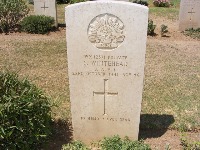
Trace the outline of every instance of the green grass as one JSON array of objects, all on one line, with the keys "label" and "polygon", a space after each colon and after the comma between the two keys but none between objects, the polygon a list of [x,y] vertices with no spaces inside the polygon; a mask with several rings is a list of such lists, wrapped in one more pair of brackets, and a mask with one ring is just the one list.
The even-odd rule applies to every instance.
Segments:
[{"label": "green grass", "polygon": [[171,20],[178,19],[179,9],[177,8],[172,8],[158,7],[150,7],[149,12],[149,13],[157,16],[158,17],[163,16],[161,17],[166,17],[168,19],[173,19]]},{"label": "green grass", "polygon": [[[174,47],[175,43],[170,43],[165,46],[161,44],[156,45],[149,43],[147,48],[146,61],[145,83],[143,97],[143,101],[142,112],[145,114],[166,114],[174,116],[175,122],[170,127],[178,129],[184,127],[188,129],[193,129],[200,126],[200,91],[200,75],[199,77],[200,69],[200,60],[199,56],[195,54],[197,51],[193,49],[191,44],[187,46],[192,48],[189,49],[183,48],[179,45],[175,46]],[[151,120],[149,120],[149,124],[152,124]],[[160,122],[165,122],[165,120],[160,120]]]},{"label": "green grass", "polygon": [[179,11],[180,0],[171,0],[171,1],[173,4],[174,5],[168,8],[166,7],[154,7],[153,2],[153,0],[150,0],[148,1],[149,5],[149,13],[154,15],[159,16],[166,17],[168,19],[173,19],[171,20],[178,19]]},{"label": "green grass", "polygon": [[65,24],[65,7],[69,4],[57,4],[57,8],[58,18],[58,23],[61,24]]}]

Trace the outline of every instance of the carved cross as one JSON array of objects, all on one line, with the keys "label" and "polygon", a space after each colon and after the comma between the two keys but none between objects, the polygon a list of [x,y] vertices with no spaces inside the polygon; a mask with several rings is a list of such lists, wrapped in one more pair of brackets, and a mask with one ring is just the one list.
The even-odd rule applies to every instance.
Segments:
[{"label": "carved cross", "polygon": [[190,22],[192,19],[192,15],[196,12],[193,11],[193,7],[190,12],[188,12],[190,15]]},{"label": "carved cross", "polygon": [[40,8],[44,8],[44,12],[46,8],[49,8],[45,6],[45,2],[44,1],[44,6]]},{"label": "carved cross", "polygon": [[118,95],[118,92],[108,92],[107,85],[108,79],[104,79],[104,88],[103,92],[94,92],[93,90],[93,97],[95,94],[99,95],[103,95],[104,97],[104,108],[103,115],[107,115],[106,112],[106,96],[110,96],[109,95],[113,96]]}]

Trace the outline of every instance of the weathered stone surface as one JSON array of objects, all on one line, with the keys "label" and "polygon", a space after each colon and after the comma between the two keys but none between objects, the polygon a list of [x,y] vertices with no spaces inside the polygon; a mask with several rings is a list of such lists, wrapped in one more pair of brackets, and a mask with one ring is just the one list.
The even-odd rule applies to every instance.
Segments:
[{"label": "weathered stone surface", "polygon": [[138,137],[140,117],[142,95],[144,71],[146,44],[148,16],[148,8],[141,5],[125,2],[118,2],[114,1],[104,2],[97,1],[95,2],[87,2],[66,6],[66,25],[68,64],[68,69],[70,88],[70,93],[72,120],[74,133],[74,138],[77,140],[81,140],[87,143],[101,139],[105,136],[118,135],[122,137],[127,136],[136,140]]},{"label": "weathered stone surface", "polygon": [[182,31],[188,28],[192,28],[197,29],[195,28],[200,28],[200,0],[181,0],[180,10],[179,19],[179,30]]},{"label": "weathered stone surface", "polygon": [[122,1],[129,2],[129,0],[91,0],[94,1]]},{"label": "weathered stone surface", "polygon": [[56,0],[34,0],[34,9],[35,15],[41,15],[50,16],[54,18],[55,20],[55,24],[56,28],[58,24],[57,21],[57,13]]}]

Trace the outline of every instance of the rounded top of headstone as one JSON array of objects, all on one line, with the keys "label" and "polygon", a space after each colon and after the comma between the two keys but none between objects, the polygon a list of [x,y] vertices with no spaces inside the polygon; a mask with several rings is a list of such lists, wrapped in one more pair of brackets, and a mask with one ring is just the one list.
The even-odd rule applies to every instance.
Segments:
[{"label": "rounded top of headstone", "polygon": [[90,0],[93,1],[122,1],[129,2],[129,0]]}]

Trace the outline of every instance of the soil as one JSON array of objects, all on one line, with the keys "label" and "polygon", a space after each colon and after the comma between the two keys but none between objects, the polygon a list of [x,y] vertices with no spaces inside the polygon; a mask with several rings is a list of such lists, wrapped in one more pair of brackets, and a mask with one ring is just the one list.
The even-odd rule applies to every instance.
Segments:
[{"label": "soil", "polygon": [[[149,137],[148,137],[144,140],[145,142],[146,143],[150,145],[152,149],[164,150],[165,149],[168,144],[172,150],[183,150],[183,148],[181,144],[181,138],[183,133],[179,132],[176,130],[166,130],[166,132],[161,135],[160,134],[161,131],[157,130],[152,130],[144,131],[142,130],[140,135],[143,134],[145,135],[143,136],[147,136],[149,135]],[[184,132],[185,135],[187,135],[187,139],[191,140],[192,142],[195,141],[200,141],[200,131],[195,131],[197,132],[192,131],[194,132]],[[156,135],[159,135],[157,138]]]}]

